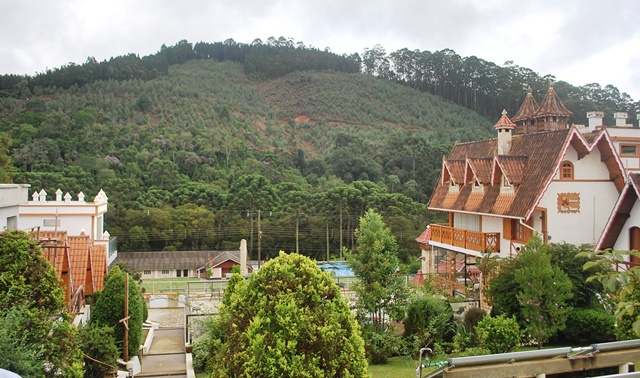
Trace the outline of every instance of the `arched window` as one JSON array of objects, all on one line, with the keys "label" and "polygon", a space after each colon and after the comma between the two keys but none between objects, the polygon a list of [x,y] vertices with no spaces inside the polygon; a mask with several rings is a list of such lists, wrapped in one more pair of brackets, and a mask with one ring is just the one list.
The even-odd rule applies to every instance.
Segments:
[{"label": "arched window", "polygon": [[572,163],[568,161],[564,161],[561,166],[560,177],[561,180],[573,180],[574,178],[574,167]]}]

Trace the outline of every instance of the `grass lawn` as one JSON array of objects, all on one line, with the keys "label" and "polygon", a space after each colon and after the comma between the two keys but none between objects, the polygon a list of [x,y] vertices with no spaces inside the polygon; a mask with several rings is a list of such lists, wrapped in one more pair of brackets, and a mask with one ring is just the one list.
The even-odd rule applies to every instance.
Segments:
[{"label": "grass lawn", "polygon": [[146,291],[144,292],[149,294],[160,293],[184,293],[188,282],[189,284],[189,289],[191,293],[200,292],[207,292],[223,290],[227,286],[227,281],[213,280],[200,280],[196,278],[176,278],[164,279],[160,278],[158,279],[143,279],[142,284],[138,285]]},{"label": "grass lawn", "polygon": [[[372,377],[373,378],[387,378],[410,377],[415,377],[415,373],[417,366],[417,362],[413,360],[410,356],[397,356],[389,358],[389,359],[387,364],[372,365],[370,364],[368,369]],[[427,371],[427,369],[423,369],[423,373]]]}]

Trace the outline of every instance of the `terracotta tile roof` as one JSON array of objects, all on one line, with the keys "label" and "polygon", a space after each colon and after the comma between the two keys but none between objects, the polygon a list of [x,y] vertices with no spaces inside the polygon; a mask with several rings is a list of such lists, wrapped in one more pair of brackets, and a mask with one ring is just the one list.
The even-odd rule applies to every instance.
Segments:
[{"label": "terracotta tile roof", "polygon": [[508,155],[504,155],[500,156],[496,156],[496,161],[505,175],[510,184],[514,185],[518,185],[522,183],[522,181],[527,160],[527,156],[519,155],[520,156]]},{"label": "terracotta tile roof", "polygon": [[507,111],[503,109],[501,118],[498,121],[494,126],[494,129],[501,129],[508,128],[512,129],[516,128],[516,126],[507,115]]},{"label": "terracotta tile roof", "polygon": [[[479,204],[477,199],[473,198],[469,208],[477,208],[476,213],[498,214],[524,218],[535,203],[544,186],[551,178],[557,165],[570,130],[564,130],[518,135],[513,135],[511,152],[518,155],[513,157],[503,156],[499,158],[504,167],[507,178],[520,183],[514,190],[514,194],[500,195],[500,180],[487,187]],[[449,193],[448,186],[439,185],[436,188],[429,204],[430,209],[467,211],[467,203],[470,199],[471,185],[464,186],[459,193]],[[489,140],[457,144],[453,149],[449,157],[450,160],[458,160],[462,158],[477,159],[493,159],[497,150],[497,138]],[[493,168],[501,173],[502,169],[497,163]]]},{"label": "terracotta tile roof", "polygon": [[471,193],[470,193],[466,202],[464,205],[464,209],[465,211],[476,212],[479,210],[484,196],[482,192],[474,192],[473,189]]},{"label": "terracotta tile roof", "polygon": [[62,285],[65,289],[65,302],[69,302],[72,290],[71,272],[69,251],[68,244],[68,240],[66,231],[41,231],[38,236],[41,244],[44,257],[52,264],[56,272],[57,277],[61,280]]},{"label": "terracotta tile roof", "polygon": [[224,251],[215,256],[211,262],[211,267],[214,268],[225,262],[230,260],[236,263],[240,264],[240,252],[239,250],[237,251]]},{"label": "terracotta tile roof", "polygon": [[[491,156],[487,158],[467,158],[467,162],[480,184],[487,185],[491,183],[492,168],[494,160]],[[469,182],[469,180],[466,181]]]},{"label": "terracotta tile roof", "polygon": [[428,244],[429,240],[430,242],[431,234],[431,230],[430,226],[427,226],[427,227],[419,237],[415,239],[418,243],[424,244]]},{"label": "terracotta tile roof", "polygon": [[448,171],[450,176],[455,184],[458,185],[464,184],[464,179],[466,163],[465,159],[454,160],[450,159],[445,159],[444,163],[445,167]]},{"label": "terracotta tile roof", "polygon": [[107,273],[106,259],[107,249],[107,245],[93,245],[91,249],[90,255],[91,261],[92,287],[92,292],[85,291],[88,295],[96,291],[104,290],[104,280]]},{"label": "terracotta tile roof", "polygon": [[512,119],[513,122],[515,123],[526,120],[529,120],[533,118],[533,114],[538,110],[539,106],[537,102],[533,96],[530,88],[523,102],[518,110]]},{"label": "terracotta tile roof", "polygon": [[[492,214],[527,219],[533,212],[546,187],[554,176],[569,145],[573,146],[581,154],[589,154],[594,148],[598,148],[616,186],[620,192],[624,185],[623,168],[613,149],[612,145],[605,132],[596,132],[584,137],[574,128],[512,136],[512,146],[510,155],[497,156],[497,139],[455,144],[448,159],[452,161],[466,159],[472,162],[476,159],[494,159],[492,184],[486,186],[481,199],[477,198],[472,190],[472,185],[463,185],[458,192],[449,192],[449,184],[437,185],[429,203],[429,209],[445,211],[463,211],[486,214]],[[501,193],[500,175],[504,174],[513,186],[509,192]]]},{"label": "terracotta tile roof", "polygon": [[567,117],[574,114],[566,108],[560,99],[552,86],[550,86],[545,96],[541,102],[540,102],[538,110],[533,114],[533,118],[538,118],[550,116],[563,116]]},{"label": "terracotta tile roof", "polygon": [[74,290],[81,286],[87,286],[87,270],[89,267],[89,259],[90,239],[88,235],[82,235],[80,236],[69,236],[68,239],[69,245],[72,289]]},{"label": "terracotta tile roof", "polygon": [[[221,251],[154,251],[152,252],[119,252],[114,264],[125,261],[129,263],[137,270],[161,270],[184,269],[196,269],[208,266],[209,262],[223,252]],[[230,251],[232,254],[236,251]]]},{"label": "terracotta tile roof", "polygon": [[41,244],[44,257],[50,262],[56,271],[57,277],[61,279],[63,271],[68,272],[69,268],[69,263],[66,249],[67,243],[67,236],[66,231],[40,231],[38,236]]}]

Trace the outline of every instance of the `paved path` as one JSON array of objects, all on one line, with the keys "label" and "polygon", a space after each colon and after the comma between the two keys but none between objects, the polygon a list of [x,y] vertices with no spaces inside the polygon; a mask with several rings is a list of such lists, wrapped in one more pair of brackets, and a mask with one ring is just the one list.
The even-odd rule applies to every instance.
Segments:
[{"label": "paved path", "polygon": [[186,372],[184,325],[184,308],[168,308],[163,309],[149,309],[149,320],[160,324],[159,328],[155,330],[155,335],[148,354],[141,357],[142,372],[136,375],[136,377],[163,377],[170,376],[176,378],[187,377]]}]

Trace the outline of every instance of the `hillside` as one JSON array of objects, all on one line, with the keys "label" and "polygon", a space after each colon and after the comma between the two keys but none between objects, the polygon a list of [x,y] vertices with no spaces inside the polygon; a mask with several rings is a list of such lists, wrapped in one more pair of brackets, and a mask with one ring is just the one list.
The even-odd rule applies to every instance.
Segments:
[{"label": "hillside", "polygon": [[[259,210],[269,211],[272,217],[263,219],[263,227],[275,227],[271,235],[265,236],[267,255],[280,249],[292,250],[294,238],[292,214],[298,214],[307,255],[322,257],[326,249],[326,227],[330,228],[331,252],[336,254],[340,245],[350,245],[359,214],[367,207],[377,207],[388,219],[407,253],[416,251],[412,241],[426,224],[425,205],[441,166],[441,159],[453,142],[491,137],[492,122],[471,111],[425,93],[364,74],[332,72],[296,72],[266,80],[250,80],[238,63],[195,60],[169,67],[168,74],[150,80],[94,81],[81,87],[36,89],[28,98],[0,98],[0,130],[11,137],[10,155],[15,168],[13,182],[24,182],[52,193],[59,187],[75,196],[80,190],[90,195],[103,188],[109,197],[110,209],[107,220],[109,232],[119,237],[121,250],[224,248],[256,233],[247,215]],[[272,195],[270,202],[260,203],[241,198],[239,186],[252,182],[259,175],[267,180],[259,184]],[[310,198],[297,208],[292,207],[291,191]],[[342,243],[338,239],[341,212],[344,235]],[[344,198],[338,207],[331,195]]]}]

